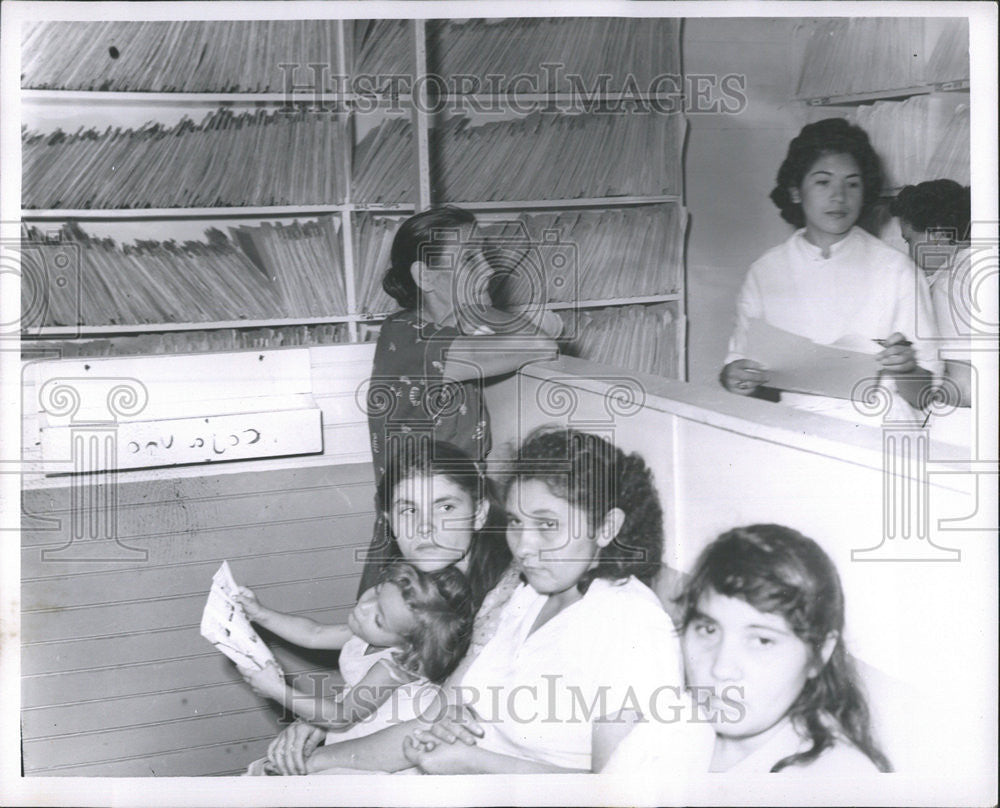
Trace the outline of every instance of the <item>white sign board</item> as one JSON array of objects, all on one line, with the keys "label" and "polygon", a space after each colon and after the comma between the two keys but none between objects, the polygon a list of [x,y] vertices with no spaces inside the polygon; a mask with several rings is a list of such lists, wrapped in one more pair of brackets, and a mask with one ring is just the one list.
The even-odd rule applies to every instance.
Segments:
[{"label": "white sign board", "polygon": [[88,452],[88,446],[99,430],[103,439],[113,437],[115,448],[114,455],[118,469],[131,469],[319,453],[323,450],[321,409],[315,407],[300,409],[119,423],[108,428],[84,425],[47,427],[41,430],[43,458],[54,460],[93,455],[80,471],[101,471],[110,468],[108,451]]}]

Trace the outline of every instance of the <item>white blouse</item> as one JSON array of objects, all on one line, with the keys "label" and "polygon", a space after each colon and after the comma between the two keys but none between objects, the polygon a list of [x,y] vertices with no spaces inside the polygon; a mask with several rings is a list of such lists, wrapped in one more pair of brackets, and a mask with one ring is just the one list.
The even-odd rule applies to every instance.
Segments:
[{"label": "white blouse", "polygon": [[573,769],[591,770],[592,724],[596,719],[630,709],[646,714],[652,709],[661,709],[683,685],[680,649],[674,626],[654,593],[632,576],[620,583],[599,579],[592,582],[586,594],[533,632],[529,633],[547,598],[524,583],[514,592],[501,615],[497,631],[462,678],[461,699],[480,716],[486,733],[479,745],[494,752]]},{"label": "white blouse", "polygon": [[[736,327],[731,337],[725,363],[745,358],[749,360],[747,337],[750,319],[761,319],[774,326],[823,345],[842,344],[853,349],[877,353],[882,349],[873,340],[886,338],[898,331],[911,340],[919,366],[939,377],[944,367],[937,354],[939,330],[926,280],[906,256],[856,226],[843,239],[832,245],[826,258],[820,248],[806,241],[804,228],[757,260],[751,267],[739,295]],[[800,408],[864,422],[863,414],[848,401],[796,393],[782,393],[782,401]],[[898,417],[912,417],[901,400],[895,402]]]}]

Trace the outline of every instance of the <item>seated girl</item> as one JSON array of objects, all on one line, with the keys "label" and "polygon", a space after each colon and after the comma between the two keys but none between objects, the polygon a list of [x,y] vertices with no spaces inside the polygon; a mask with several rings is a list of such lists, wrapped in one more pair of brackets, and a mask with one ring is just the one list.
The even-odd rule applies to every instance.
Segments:
[{"label": "seated girl", "polygon": [[[412,702],[418,687],[428,681],[439,682],[456,666],[468,647],[472,618],[470,591],[465,577],[453,565],[433,574],[420,572],[413,564],[396,561],[384,571],[382,583],[366,592],[342,625],[321,624],[309,618],[279,612],[262,605],[251,590],[242,587],[238,598],[251,620],[298,646],[316,649],[340,650],[339,666],[348,689],[338,698],[327,698],[320,693],[303,691],[287,684],[273,662],[261,670],[239,668],[241,674],[258,694],[275,700],[297,716],[317,726],[344,732],[341,738],[354,737],[375,731],[401,715],[413,715]],[[406,685],[401,695],[396,691]]]},{"label": "seated girl", "polygon": [[680,649],[671,621],[647,584],[659,569],[663,546],[661,510],[650,472],[639,455],[627,455],[598,436],[571,430],[541,430],[529,436],[521,447],[506,486],[509,543],[523,580],[502,611],[495,633],[451,690],[456,703],[430,727],[413,721],[343,743],[313,749],[314,735],[303,730],[288,731],[280,745],[272,745],[271,755],[278,770],[317,772],[333,767],[395,771],[414,765],[426,773],[550,772],[591,771],[600,766],[630,726],[618,718],[629,708],[645,713],[653,703],[668,711],[668,703],[682,688]]},{"label": "seated girl", "polygon": [[682,613],[682,638],[687,684],[700,704],[707,708],[717,736],[710,771],[739,773],[794,772],[844,775],[892,770],[872,737],[868,706],[844,644],[844,597],[838,573],[829,557],[814,541],[787,527],[764,524],[735,529],[723,534],[703,551],[678,600]]},{"label": "seated girl", "polygon": [[470,586],[473,610],[479,609],[485,597],[505,577],[512,577],[510,552],[504,539],[503,512],[495,500],[493,485],[485,473],[485,464],[453,444],[418,433],[397,441],[384,461],[385,466],[376,487],[376,503],[383,531],[378,540],[381,548],[379,574],[392,562],[401,559],[409,562],[423,572],[435,572],[453,565],[467,577]]},{"label": "seated girl", "polygon": [[[914,414],[910,408],[926,402],[934,378],[943,370],[932,342],[938,331],[925,280],[905,257],[855,224],[877,199],[883,183],[878,158],[863,130],[839,117],[808,124],[791,143],[770,196],[786,221],[798,228],[788,241],[769,251],[752,265],[739,295],[736,325],[720,380],[728,391],[749,397],[769,381],[768,370],[756,358],[749,337],[751,322],[756,319],[821,345],[833,345],[873,354],[872,374],[903,398],[893,396],[892,405],[898,418],[912,419]],[[861,421],[865,407],[856,407],[851,400],[797,392],[782,392],[781,401],[803,409]],[[864,391],[869,387],[867,379],[857,379]]]}]

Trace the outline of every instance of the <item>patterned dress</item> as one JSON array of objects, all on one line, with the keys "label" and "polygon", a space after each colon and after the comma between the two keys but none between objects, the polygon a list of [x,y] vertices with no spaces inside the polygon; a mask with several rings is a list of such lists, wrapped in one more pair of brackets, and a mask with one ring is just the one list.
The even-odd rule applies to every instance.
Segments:
[{"label": "patterned dress", "polygon": [[[367,402],[369,427],[375,480],[381,479],[392,443],[404,440],[409,436],[430,435],[434,440],[452,443],[477,460],[484,460],[491,448],[490,420],[483,397],[482,380],[458,382],[444,380],[444,371],[448,348],[461,333],[456,327],[422,323],[416,310],[403,310],[388,317],[382,325],[376,349]],[[387,528],[380,514],[377,519],[358,594],[374,585],[385,559],[384,547]],[[380,513],[381,505],[376,502],[376,512]]]}]

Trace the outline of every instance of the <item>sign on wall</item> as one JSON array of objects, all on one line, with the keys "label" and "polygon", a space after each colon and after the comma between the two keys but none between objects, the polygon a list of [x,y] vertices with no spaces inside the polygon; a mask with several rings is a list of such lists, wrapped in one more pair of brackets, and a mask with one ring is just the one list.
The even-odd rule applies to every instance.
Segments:
[{"label": "sign on wall", "polygon": [[42,457],[53,473],[81,473],[232,461],[323,452],[322,413],[312,398],[309,356],[305,349],[263,352],[244,352],[208,357],[172,356],[50,362],[39,368],[38,400]]}]

